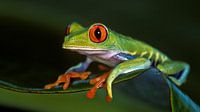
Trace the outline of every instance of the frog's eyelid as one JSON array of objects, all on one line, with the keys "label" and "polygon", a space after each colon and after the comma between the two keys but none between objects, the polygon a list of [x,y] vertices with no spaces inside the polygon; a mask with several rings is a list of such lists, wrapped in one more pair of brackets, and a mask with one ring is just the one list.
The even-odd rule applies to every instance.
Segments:
[{"label": "frog's eyelid", "polygon": [[65,30],[65,35],[69,35],[71,33],[79,31],[84,29],[85,28],[81,25],[75,22],[72,23],[68,25],[67,26]]}]

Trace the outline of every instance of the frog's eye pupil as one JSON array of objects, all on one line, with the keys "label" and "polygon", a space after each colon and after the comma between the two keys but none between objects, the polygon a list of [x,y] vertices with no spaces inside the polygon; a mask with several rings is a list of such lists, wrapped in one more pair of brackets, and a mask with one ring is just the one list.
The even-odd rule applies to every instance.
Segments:
[{"label": "frog's eye pupil", "polygon": [[97,28],[94,33],[95,33],[96,38],[99,40],[100,40],[101,36],[101,32],[99,28]]},{"label": "frog's eye pupil", "polygon": [[104,25],[100,24],[97,23],[97,24],[92,25],[89,29],[89,37],[91,41],[96,43],[100,43],[106,40],[107,38],[108,33],[107,29]]}]

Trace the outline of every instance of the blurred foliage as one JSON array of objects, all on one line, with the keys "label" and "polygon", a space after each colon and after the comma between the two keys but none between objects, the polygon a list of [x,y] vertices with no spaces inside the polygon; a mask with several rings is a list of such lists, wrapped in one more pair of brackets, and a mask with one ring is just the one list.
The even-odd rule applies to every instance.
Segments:
[{"label": "blurred foliage", "polygon": [[[24,84],[28,83],[30,85],[34,84],[38,87],[42,87],[46,83],[54,81],[59,74],[63,73],[66,69],[84,59],[83,57],[61,48],[64,36],[63,32],[67,24],[75,21],[87,26],[95,22],[101,22],[120,33],[125,34],[146,42],[152,45],[167,54],[173,59],[182,60],[188,62],[191,66],[191,71],[187,83],[180,88],[196,102],[200,105],[199,74],[198,67],[200,54],[198,50],[200,47],[200,30],[200,21],[198,1],[174,0],[163,1],[155,0],[108,1],[104,0],[98,1],[89,0],[81,1],[70,1],[62,0],[58,1],[46,0],[14,0],[0,0],[0,23],[1,27],[0,46],[1,50],[0,61],[0,70],[1,80],[11,81],[16,83],[21,82]],[[2,89],[0,91],[0,104],[7,106],[11,106],[39,111],[62,111],[66,110],[71,111],[104,111],[109,110],[109,112],[133,111],[134,110],[145,112],[146,111],[161,111],[153,106],[148,104],[148,100],[141,101],[137,96],[144,98],[144,96],[140,96],[135,89],[130,89],[134,80],[128,82],[121,88],[117,89],[115,93],[115,100],[110,104],[105,103],[102,91],[102,89],[95,100],[89,100],[85,98],[85,93],[72,94],[50,95],[27,94],[14,92]],[[161,105],[161,109],[166,107]],[[48,110],[49,107],[55,107]],[[42,82],[36,84],[34,82]],[[133,102],[129,100],[135,100]]]}]

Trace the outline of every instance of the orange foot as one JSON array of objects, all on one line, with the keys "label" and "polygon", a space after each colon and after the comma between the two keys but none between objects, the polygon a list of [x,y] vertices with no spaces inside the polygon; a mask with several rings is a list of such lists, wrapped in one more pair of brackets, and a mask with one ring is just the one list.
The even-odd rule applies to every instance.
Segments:
[{"label": "orange foot", "polygon": [[56,82],[49,84],[45,85],[44,89],[50,89],[55,87],[62,83],[64,83],[63,88],[65,91],[69,86],[71,77],[72,78],[79,78],[83,80],[88,78],[87,77],[92,73],[90,72],[84,72],[80,73],[76,72],[68,72],[68,73],[60,75],[57,80]]},{"label": "orange foot", "polygon": [[[107,72],[100,76],[96,78],[90,80],[90,84],[94,85],[94,87],[89,90],[87,94],[87,96],[89,99],[93,99],[95,96],[97,89],[101,88],[102,87],[106,87],[106,86],[105,82],[110,73],[110,72],[111,71]],[[106,101],[109,102],[113,99],[108,96],[106,96]]]}]

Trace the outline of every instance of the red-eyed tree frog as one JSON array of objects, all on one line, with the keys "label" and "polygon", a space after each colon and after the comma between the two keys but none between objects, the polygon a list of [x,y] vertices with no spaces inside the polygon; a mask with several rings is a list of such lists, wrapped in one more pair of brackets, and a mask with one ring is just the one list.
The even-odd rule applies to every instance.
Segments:
[{"label": "red-eyed tree frog", "polygon": [[[108,95],[106,98],[107,101],[111,101],[113,97],[112,92],[112,84],[115,79],[120,75],[129,74],[133,74],[132,79],[140,74],[134,74],[137,72],[142,72],[154,67],[156,68],[177,85],[180,85],[184,83],[188,74],[190,68],[188,64],[184,62],[172,60],[160,51],[145,43],[130,37],[118,33],[108,28],[104,25],[100,23],[96,23],[87,28],[84,27],[77,23],[73,23],[67,27],[65,32],[65,36],[63,46],[64,49],[69,49],[71,50],[87,56],[86,61],[82,62],[77,65],[70,68],[63,74],[58,77],[57,81],[51,84],[45,85],[44,89],[50,89],[55,87],[63,83],[63,90],[67,89],[70,85],[70,79],[75,78],[80,78],[80,80],[85,80],[92,73],[86,70],[92,62],[96,61],[106,65],[112,68],[100,76],[90,80],[90,84],[95,86],[89,90],[86,96],[91,99],[94,98],[97,89],[102,87],[106,88]],[[105,67],[101,66],[100,69],[108,69]]]}]

